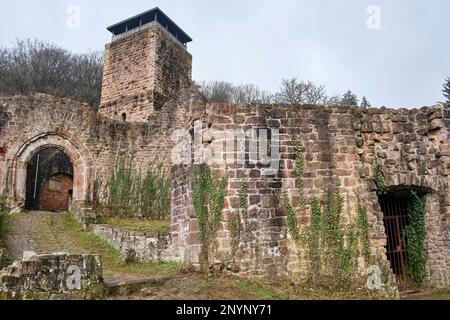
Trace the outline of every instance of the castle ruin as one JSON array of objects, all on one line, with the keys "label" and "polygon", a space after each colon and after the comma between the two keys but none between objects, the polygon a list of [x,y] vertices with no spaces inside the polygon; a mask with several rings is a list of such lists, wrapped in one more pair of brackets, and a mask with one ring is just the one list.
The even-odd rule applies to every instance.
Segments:
[{"label": "castle ruin", "polygon": [[[426,198],[425,217],[427,267],[425,283],[443,287],[450,285],[450,105],[438,105],[416,109],[362,108],[337,105],[241,105],[208,103],[191,82],[192,58],[186,46],[192,39],[157,8],[107,28],[113,35],[112,41],[106,45],[101,103],[98,113],[89,106],[72,100],[41,94],[30,96],[0,97],[0,192],[6,191],[18,208],[45,209],[47,187],[40,189],[33,174],[36,162],[57,156],[59,163],[52,161],[45,170],[64,178],[45,182],[55,188],[62,188],[64,196],[59,205],[75,208],[92,200],[95,180],[111,175],[117,155],[132,155],[136,168],[143,166],[156,156],[163,157],[171,170],[171,250],[174,260],[195,264],[199,262],[202,243],[192,199],[192,186],[195,151],[187,154],[188,161],[172,163],[173,150],[183,144],[183,138],[173,136],[175,132],[184,132],[195,141],[193,134],[196,125],[200,131],[229,132],[266,132],[268,154],[278,153],[277,164],[250,161],[249,136],[244,139],[245,156],[242,160],[210,164],[216,174],[229,176],[225,202],[211,262],[227,266],[232,262],[234,271],[251,276],[297,279],[306,277],[309,267],[308,258],[299,254],[299,249],[289,230],[288,215],[282,201],[286,194],[296,214],[299,227],[310,224],[313,199],[325,197],[328,190],[333,189],[343,196],[344,219],[349,225],[357,218],[358,210],[363,208],[367,217],[370,262],[358,258],[358,272],[364,275],[373,263],[392,278],[404,276],[407,256],[401,244],[401,234],[408,223],[405,213],[408,204],[407,191],[412,190]],[[247,237],[239,239],[238,257],[233,257],[230,215],[241,209],[240,192],[245,183],[248,219],[246,223]],[[300,197],[296,165],[297,150],[304,157],[304,167]],[[213,144],[223,143],[224,137],[203,137],[199,142],[206,150]],[[225,147],[217,156],[221,159],[237,159],[236,151]]]}]

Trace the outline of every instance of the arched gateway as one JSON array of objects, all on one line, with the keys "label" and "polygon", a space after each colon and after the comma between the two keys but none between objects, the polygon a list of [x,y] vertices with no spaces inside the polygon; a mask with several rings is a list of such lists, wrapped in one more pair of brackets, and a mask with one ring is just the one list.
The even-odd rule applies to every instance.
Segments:
[{"label": "arched gateway", "polygon": [[[42,202],[45,201],[45,197],[51,197],[48,192],[68,192],[64,196],[68,203],[72,201],[81,201],[89,198],[90,194],[92,160],[87,150],[69,138],[55,133],[44,133],[26,141],[25,143],[17,143],[10,151],[7,158],[11,181],[10,184],[15,200],[19,202],[21,206],[30,209],[46,209]],[[68,206],[63,206],[55,207],[49,206],[47,209],[51,211],[61,211],[67,209]],[[50,161],[50,167],[48,162],[42,165],[42,161],[38,166],[38,160]],[[37,167],[45,171],[40,173]]]},{"label": "arched gateway", "polygon": [[25,208],[28,210],[35,210],[59,212],[68,211],[73,197],[73,165],[68,155],[60,149],[55,147],[49,147],[38,152],[28,161],[27,165],[26,188],[26,193]]}]

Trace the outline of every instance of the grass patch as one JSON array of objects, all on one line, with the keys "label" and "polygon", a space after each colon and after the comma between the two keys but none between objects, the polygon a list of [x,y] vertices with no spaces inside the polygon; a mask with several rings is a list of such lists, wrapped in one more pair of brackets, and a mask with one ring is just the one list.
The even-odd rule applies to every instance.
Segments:
[{"label": "grass patch", "polygon": [[84,231],[71,214],[66,214],[64,218],[64,225],[69,235],[80,242],[77,244],[90,251],[89,253],[95,253],[101,256],[106,276],[108,272],[113,272],[144,275],[157,275],[168,276],[176,274],[180,266],[178,263],[170,262],[139,263],[125,264],[125,263],[120,252],[111,246],[105,241],[93,233]]},{"label": "grass patch", "polygon": [[288,300],[290,296],[283,294],[281,294],[277,293],[270,289],[266,288],[261,285],[254,283],[252,283],[246,280],[239,280],[237,283],[239,287],[248,291],[260,297],[264,300]]},{"label": "grass patch", "polygon": [[13,216],[5,214],[0,214],[0,248],[2,255],[1,253],[0,260],[0,269],[6,268],[7,267],[13,263],[13,262],[5,247],[4,243],[4,238],[8,231],[8,227],[9,227],[11,221],[13,221]]},{"label": "grass patch", "polygon": [[174,275],[178,272],[180,265],[174,262],[165,262],[143,263],[138,262],[130,264],[125,263],[120,252],[111,246],[92,232],[84,230],[70,213],[66,214],[52,215],[47,216],[43,228],[32,235],[33,239],[41,250],[41,251],[46,252],[66,251],[72,254],[97,254],[101,256],[103,266],[104,276],[110,276],[114,274],[127,274],[149,276],[169,276]]},{"label": "grass patch", "polygon": [[422,295],[421,295],[402,297],[402,300],[450,300],[450,290],[448,289],[436,289]]},{"label": "grass patch", "polygon": [[134,218],[120,219],[122,218],[114,218],[102,217],[98,219],[98,223],[116,227],[122,228],[133,231],[149,233],[164,234],[162,235],[170,234],[170,229],[171,227],[169,219],[161,220],[146,220]]}]

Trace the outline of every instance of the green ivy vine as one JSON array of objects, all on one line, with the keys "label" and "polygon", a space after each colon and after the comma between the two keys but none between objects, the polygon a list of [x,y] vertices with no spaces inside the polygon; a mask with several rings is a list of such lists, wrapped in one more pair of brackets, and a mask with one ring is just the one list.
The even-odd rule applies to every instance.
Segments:
[{"label": "green ivy vine", "polygon": [[[337,191],[330,187],[325,194],[322,200],[314,196],[310,204],[311,211],[310,224],[299,229],[297,221],[297,214],[287,194],[283,194],[282,200],[287,216],[287,228],[292,238],[296,243],[300,250],[306,250],[309,262],[310,282],[316,286],[323,275],[334,276],[336,281],[340,278],[354,276],[357,259],[361,252],[367,260],[370,256],[369,249],[369,240],[366,210],[362,207],[358,201],[356,221],[351,226],[343,227],[341,223],[344,206],[344,199]],[[303,196],[303,186],[304,162],[302,154],[297,149],[296,156],[296,168],[297,176],[296,183],[300,197],[301,215],[306,211],[306,202]],[[347,197],[347,209],[350,217],[350,205]],[[361,246],[363,250],[358,250]]]},{"label": "green ivy vine", "polygon": [[0,196],[0,213],[6,211],[8,202],[9,188],[9,174],[10,176],[9,168],[8,168],[5,174],[3,191],[1,195]]},{"label": "green ivy vine", "polygon": [[194,169],[193,190],[193,204],[195,216],[197,220],[200,234],[200,239],[202,244],[201,255],[201,266],[205,272],[209,266],[209,257],[212,243],[216,236],[220,223],[220,219],[224,206],[228,182],[228,175],[220,179],[214,176],[209,166],[205,164],[202,164]]},{"label": "green ivy vine", "polygon": [[369,231],[368,226],[367,213],[366,209],[362,206],[358,195],[358,201],[357,205],[358,213],[356,221],[357,238],[361,239],[362,245],[362,255],[368,262],[370,259],[370,248]]},{"label": "green ivy vine", "polygon": [[284,193],[283,196],[283,204],[287,214],[287,225],[288,231],[294,241],[298,241],[299,239],[299,232],[297,218],[296,213],[291,203],[287,194],[288,193]]},{"label": "green ivy vine", "polygon": [[377,192],[378,196],[386,195],[387,194],[389,190],[387,182],[385,177],[382,171],[377,168],[375,175],[375,180],[377,187]]},{"label": "green ivy vine", "polygon": [[[303,180],[305,164],[304,158],[299,147],[297,146],[295,155],[296,183],[296,188],[298,193],[300,204],[300,211],[303,216],[306,211],[306,202],[303,190]],[[290,201],[288,194],[284,193],[282,196],[282,202],[285,209],[287,213],[287,222],[288,230],[291,236],[294,241],[299,241],[299,231],[297,219],[297,215]]]},{"label": "green ivy vine", "polygon": [[238,251],[240,239],[240,231],[241,221],[240,216],[238,212],[233,212],[235,213],[232,213],[229,219],[230,227],[231,247],[233,259],[234,257],[235,259]]},{"label": "green ivy vine", "polygon": [[242,183],[238,194],[239,200],[239,209],[231,214],[229,219],[230,227],[231,242],[232,254],[233,258],[236,258],[241,237],[241,231],[243,230],[245,236],[248,236],[250,231],[249,227],[249,223],[248,206],[249,206],[248,199],[248,191],[246,183]]},{"label": "green ivy vine", "polygon": [[242,182],[239,193],[240,210],[245,230],[249,232],[249,218],[248,209],[249,205],[248,198],[248,189],[246,184]]},{"label": "green ivy vine", "polygon": [[409,261],[408,268],[414,282],[419,285],[423,284],[426,274],[426,268],[427,260],[425,240],[426,236],[425,225],[425,207],[426,203],[423,196],[419,196],[416,192],[411,190],[410,193],[411,200],[408,205],[409,225],[405,228],[404,235],[404,241],[408,254]]}]

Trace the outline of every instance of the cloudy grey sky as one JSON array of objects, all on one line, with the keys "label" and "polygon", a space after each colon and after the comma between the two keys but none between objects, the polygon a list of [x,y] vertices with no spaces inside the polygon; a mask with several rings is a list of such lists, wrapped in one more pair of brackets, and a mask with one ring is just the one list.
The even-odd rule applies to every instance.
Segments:
[{"label": "cloudy grey sky", "polygon": [[[349,88],[360,96],[366,95],[374,106],[405,107],[419,107],[436,103],[443,100],[441,92],[443,81],[450,73],[450,0],[313,0],[229,0],[225,1],[201,0],[108,0],[91,1],[87,0],[15,0],[2,3],[0,14],[0,45],[9,45],[17,38],[35,38],[48,40],[76,52],[102,50],[105,43],[111,39],[106,27],[141,12],[158,6],[195,40],[188,47],[194,58],[193,77],[197,80],[224,80],[236,83],[253,83],[266,90],[275,91],[283,78],[293,77],[325,84],[330,94],[341,94]],[[70,30],[67,26],[67,7],[74,4],[81,8],[81,29]],[[373,22],[376,15],[368,14],[367,10],[372,5],[377,5],[381,12],[380,29],[368,29],[368,19]]]}]

